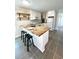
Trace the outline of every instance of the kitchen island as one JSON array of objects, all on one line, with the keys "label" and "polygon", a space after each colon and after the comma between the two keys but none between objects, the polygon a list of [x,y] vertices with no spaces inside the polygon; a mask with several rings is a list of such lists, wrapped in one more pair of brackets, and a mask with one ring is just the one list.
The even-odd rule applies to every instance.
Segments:
[{"label": "kitchen island", "polygon": [[29,25],[25,26],[21,25],[21,29],[24,31],[25,31],[31,35],[33,36],[33,41],[35,46],[43,53],[45,49],[45,47],[48,41],[49,37],[49,28],[48,27],[43,25],[39,26],[37,26],[33,27]]}]

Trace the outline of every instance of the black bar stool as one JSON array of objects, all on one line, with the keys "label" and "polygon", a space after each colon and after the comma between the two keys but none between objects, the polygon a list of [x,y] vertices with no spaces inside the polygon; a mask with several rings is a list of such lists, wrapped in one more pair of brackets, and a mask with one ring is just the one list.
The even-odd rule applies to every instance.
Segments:
[{"label": "black bar stool", "polygon": [[27,51],[29,51],[29,45],[30,47],[33,43],[34,46],[33,39],[33,37],[29,34],[25,34],[24,46],[25,45],[26,47],[26,39],[27,41]]},{"label": "black bar stool", "polygon": [[24,43],[25,35],[26,34],[28,33],[24,31],[23,31],[21,31],[21,41],[22,39]]}]

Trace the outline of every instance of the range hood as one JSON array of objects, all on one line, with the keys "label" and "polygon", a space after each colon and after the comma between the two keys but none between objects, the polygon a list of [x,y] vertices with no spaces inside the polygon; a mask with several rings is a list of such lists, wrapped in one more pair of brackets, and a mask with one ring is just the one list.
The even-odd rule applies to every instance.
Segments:
[{"label": "range hood", "polygon": [[54,18],[54,16],[48,16],[48,18]]}]

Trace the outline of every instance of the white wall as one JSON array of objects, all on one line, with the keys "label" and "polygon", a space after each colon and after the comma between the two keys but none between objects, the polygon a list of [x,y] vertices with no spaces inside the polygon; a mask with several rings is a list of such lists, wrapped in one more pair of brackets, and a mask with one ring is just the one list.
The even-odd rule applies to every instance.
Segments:
[{"label": "white wall", "polygon": [[56,27],[57,30],[63,30],[63,9],[59,9],[57,12],[57,16]]},{"label": "white wall", "polygon": [[20,32],[19,25],[19,21],[17,20],[15,20],[15,37],[19,37],[21,33]]}]

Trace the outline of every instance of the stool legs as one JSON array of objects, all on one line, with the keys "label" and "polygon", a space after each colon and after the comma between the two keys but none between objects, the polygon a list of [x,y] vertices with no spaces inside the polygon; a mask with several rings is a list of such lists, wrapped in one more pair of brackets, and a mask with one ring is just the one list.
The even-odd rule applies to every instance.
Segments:
[{"label": "stool legs", "polygon": [[29,51],[29,39],[27,39],[27,51]]},{"label": "stool legs", "polygon": [[[23,36],[21,32],[22,37],[20,38],[23,38],[24,46],[28,45],[27,46],[27,50],[29,53],[29,46],[30,46],[32,43],[34,47],[33,39],[32,36],[28,34],[23,34]],[[31,44],[30,43],[31,40]],[[26,41],[26,40],[27,40],[28,41]],[[27,42],[27,45],[26,43]]]},{"label": "stool legs", "polygon": [[24,41],[24,34],[22,30],[21,33],[21,41],[23,38],[23,43]]},{"label": "stool legs", "polygon": [[24,43],[24,39],[25,39],[23,34],[23,41]]},{"label": "stool legs", "polygon": [[21,41],[22,39],[22,30],[21,32]]},{"label": "stool legs", "polygon": [[26,36],[24,40],[24,44],[26,47],[26,38],[27,40]]}]

